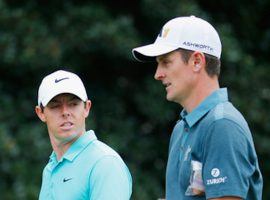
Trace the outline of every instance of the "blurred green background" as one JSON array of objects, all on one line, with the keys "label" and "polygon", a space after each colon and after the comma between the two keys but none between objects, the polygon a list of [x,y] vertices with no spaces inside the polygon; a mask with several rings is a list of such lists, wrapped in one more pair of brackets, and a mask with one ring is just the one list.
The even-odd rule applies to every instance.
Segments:
[{"label": "blurred green background", "polygon": [[235,1],[223,0],[218,1],[210,0],[160,0],[116,1],[94,0],[90,1],[74,0],[0,0],[0,145],[0,198],[4,200],[33,200],[38,198],[41,180],[41,174],[51,152],[51,148],[47,134],[46,126],[39,121],[34,112],[34,108],[37,103],[37,92],[39,84],[44,76],[60,68],[73,71],[80,75],[85,84],[93,106],[87,122],[88,129],[94,129],[99,139],[107,143],[119,152],[129,167],[133,177],[133,200],[149,200],[164,197],[165,171],[170,133],[181,110],[181,106],[166,101],[164,87],[153,79],[156,63],[144,64],[138,63],[132,58],[131,48],[153,42],[165,22],[176,16],[193,15],[206,19],[218,30],[223,44],[221,86],[229,88],[230,99],[245,116],[252,131],[264,180],[264,200],[270,199],[270,185],[269,181],[270,165],[270,77],[270,63],[268,59],[270,54],[270,39],[269,0],[239,0]]}]

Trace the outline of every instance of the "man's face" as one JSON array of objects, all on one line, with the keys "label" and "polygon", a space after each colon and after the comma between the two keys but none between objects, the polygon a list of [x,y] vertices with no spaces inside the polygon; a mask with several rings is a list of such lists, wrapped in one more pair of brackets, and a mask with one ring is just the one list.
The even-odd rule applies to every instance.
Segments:
[{"label": "man's face", "polygon": [[85,119],[88,115],[91,107],[91,103],[88,99],[85,103],[80,99],[74,95],[70,94],[60,94],[53,98],[47,105],[42,112],[41,108],[39,107],[36,108],[36,111],[40,119],[47,124],[48,131],[51,139],[59,143],[68,143],[73,141],[85,132]]},{"label": "man's face", "polygon": [[167,94],[166,99],[167,97],[167,100],[175,102],[181,104],[188,98],[191,93],[193,85],[194,79],[194,77],[192,71],[192,67],[188,66],[190,65],[189,61],[187,64],[183,62],[180,51],[173,51],[173,52],[160,56],[157,57],[157,61],[158,65],[156,71],[155,76],[154,76],[156,80],[160,80],[165,87]]}]

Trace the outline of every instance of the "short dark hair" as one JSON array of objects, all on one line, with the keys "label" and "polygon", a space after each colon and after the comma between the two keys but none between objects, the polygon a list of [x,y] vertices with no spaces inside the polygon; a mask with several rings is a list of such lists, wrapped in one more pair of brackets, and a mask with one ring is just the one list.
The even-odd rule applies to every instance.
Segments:
[{"label": "short dark hair", "polygon": [[[207,74],[211,77],[212,77],[216,75],[218,78],[220,74],[220,68],[221,64],[220,59],[217,58],[217,57],[204,53],[206,61],[206,69],[205,67]],[[181,55],[183,62],[187,64],[189,59],[190,59],[191,54],[195,51],[189,50],[188,50],[180,48],[180,49],[177,50],[181,53]]]},{"label": "short dark hair", "polygon": [[42,103],[40,103],[41,112],[43,113],[44,111],[44,105],[43,107]]}]

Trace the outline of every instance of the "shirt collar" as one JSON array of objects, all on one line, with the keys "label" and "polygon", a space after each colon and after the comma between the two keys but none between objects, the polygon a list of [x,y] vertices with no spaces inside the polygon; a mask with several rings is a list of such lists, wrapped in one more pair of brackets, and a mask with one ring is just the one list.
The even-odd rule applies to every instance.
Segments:
[{"label": "shirt collar", "polygon": [[[97,138],[93,130],[89,130],[83,134],[71,145],[67,151],[63,156],[61,160],[57,161],[60,162],[64,159],[66,159],[70,161],[73,161],[76,156],[87,146],[93,141],[98,139]],[[53,152],[50,157],[50,160],[55,162],[55,161],[57,162],[56,156],[55,152]]]},{"label": "shirt collar", "polygon": [[208,112],[214,107],[218,104],[224,102],[228,101],[228,97],[227,88],[222,88],[215,91],[211,94],[196,107],[191,113],[187,113],[187,112],[185,109],[181,112],[180,116],[181,114],[182,119],[186,121],[189,127],[191,127],[198,121]]}]

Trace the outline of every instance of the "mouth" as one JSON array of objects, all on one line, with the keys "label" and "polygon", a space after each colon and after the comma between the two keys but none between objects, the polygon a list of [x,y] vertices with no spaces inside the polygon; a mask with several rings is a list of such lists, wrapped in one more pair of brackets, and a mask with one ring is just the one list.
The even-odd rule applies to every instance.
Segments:
[{"label": "mouth", "polygon": [[60,127],[62,130],[71,130],[69,129],[73,128],[73,123],[71,122],[65,122],[61,124]]},{"label": "mouth", "polygon": [[164,84],[166,91],[171,85],[171,83],[163,83],[163,86]]}]

